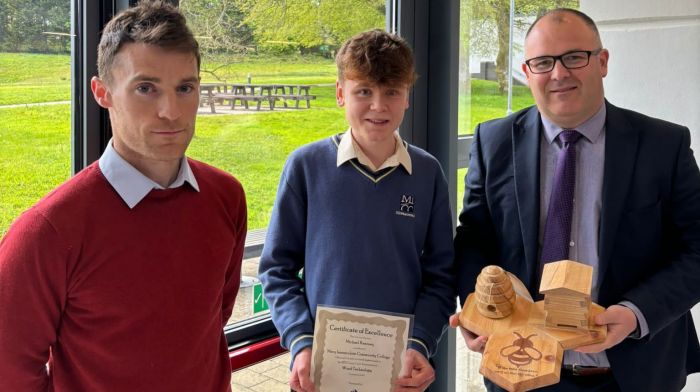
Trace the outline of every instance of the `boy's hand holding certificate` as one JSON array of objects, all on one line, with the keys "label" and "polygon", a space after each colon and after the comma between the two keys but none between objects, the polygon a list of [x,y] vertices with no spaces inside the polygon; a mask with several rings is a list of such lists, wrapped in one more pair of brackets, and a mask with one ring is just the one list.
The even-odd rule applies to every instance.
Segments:
[{"label": "boy's hand holding certificate", "polygon": [[331,391],[389,391],[392,387],[392,381],[398,378],[402,363],[402,355],[406,349],[412,322],[412,316],[379,313],[343,308],[318,306],[315,324],[311,377],[318,392]]}]

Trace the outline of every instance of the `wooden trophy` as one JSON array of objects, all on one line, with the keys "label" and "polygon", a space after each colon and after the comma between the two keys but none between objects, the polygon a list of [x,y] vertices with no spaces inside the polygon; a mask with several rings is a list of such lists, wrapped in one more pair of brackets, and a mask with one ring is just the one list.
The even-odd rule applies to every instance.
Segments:
[{"label": "wooden trophy", "polygon": [[517,277],[497,266],[486,266],[477,279],[475,291],[468,296],[459,317],[461,326],[477,335],[489,337],[483,355],[480,373],[501,387],[512,392],[520,392],[558,383],[564,350],[603,341],[606,335],[606,326],[596,326],[592,319],[605,309],[591,302],[592,267],[572,261],[567,260],[545,264],[540,291],[545,297],[544,301],[534,302],[523,284]]}]

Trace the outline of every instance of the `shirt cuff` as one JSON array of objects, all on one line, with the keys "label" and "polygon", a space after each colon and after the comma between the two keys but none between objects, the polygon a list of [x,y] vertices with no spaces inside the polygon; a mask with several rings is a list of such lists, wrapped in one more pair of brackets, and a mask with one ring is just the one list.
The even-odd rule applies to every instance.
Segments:
[{"label": "shirt cuff", "polygon": [[644,316],[639,308],[630,301],[622,301],[618,304],[628,308],[635,314],[637,321],[637,329],[628,337],[635,339],[640,339],[646,337],[649,333],[648,324]]},{"label": "shirt cuff", "polygon": [[427,345],[420,339],[413,337],[408,339],[408,344],[407,348],[413,349],[419,352],[427,359],[429,358],[429,351]]},{"label": "shirt cuff", "polygon": [[291,360],[293,364],[294,359],[299,352],[303,349],[307,347],[311,347],[313,343],[313,335],[308,335],[304,334],[298,336],[291,341],[290,345],[289,350],[291,354]]}]

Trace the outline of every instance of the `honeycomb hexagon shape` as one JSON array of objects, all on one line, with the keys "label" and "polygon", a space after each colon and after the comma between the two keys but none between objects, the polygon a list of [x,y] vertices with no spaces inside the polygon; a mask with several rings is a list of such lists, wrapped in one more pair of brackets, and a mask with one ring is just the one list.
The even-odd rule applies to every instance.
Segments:
[{"label": "honeycomb hexagon shape", "polygon": [[501,387],[512,392],[526,391],[545,386],[559,383],[563,349],[558,341],[537,328],[526,325],[495,333],[489,337],[484,352],[480,369],[480,373]]}]

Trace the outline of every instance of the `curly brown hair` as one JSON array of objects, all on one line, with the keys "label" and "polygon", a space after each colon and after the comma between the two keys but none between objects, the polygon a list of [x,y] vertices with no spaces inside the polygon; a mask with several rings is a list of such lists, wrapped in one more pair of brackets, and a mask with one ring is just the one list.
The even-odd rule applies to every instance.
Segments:
[{"label": "curly brown hair", "polygon": [[417,78],[412,50],[403,38],[380,29],[375,29],[357,34],[344,43],[336,57],[336,63],[338,71],[338,80],[342,82],[346,79],[369,81],[380,85],[395,85],[404,84],[411,87]]}]

